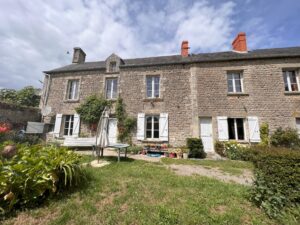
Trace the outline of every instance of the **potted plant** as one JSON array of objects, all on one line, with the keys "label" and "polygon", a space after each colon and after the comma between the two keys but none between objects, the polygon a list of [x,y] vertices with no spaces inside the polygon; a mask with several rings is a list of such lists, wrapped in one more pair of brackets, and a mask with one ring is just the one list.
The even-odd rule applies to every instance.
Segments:
[{"label": "potted plant", "polygon": [[171,158],[175,158],[176,157],[176,153],[175,152],[173,149],[170,149],[168,150],[169,154],[170,159]]},{"label": "potted plant", "polygon": [[186,146],[182,146],[181,149],[181,150],[183,154],[183,159],[188,159],[188,148]]}]

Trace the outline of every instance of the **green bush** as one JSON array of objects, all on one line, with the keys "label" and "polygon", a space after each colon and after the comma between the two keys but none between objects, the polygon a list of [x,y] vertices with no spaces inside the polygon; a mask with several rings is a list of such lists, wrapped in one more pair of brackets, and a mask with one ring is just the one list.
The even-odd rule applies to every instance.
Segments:
[{"label": "green bush", "polygon": [[137,154],[143,150],[143,147],[141,146],[131,146],[128,148],[128,152],[132,153],[133,154]]},{"label": "green bush", "polygon": [[14,208],[30,206],[38,204],[47,197],[65,189],[66,188],[76,185],[85,178],[80,165],[80,156],[75,153],[64,148],[58,148],[50,146],[46,147],[38,146],[18,146],[18,154],[10,160],[4,160],[0,161],[0,210],[3,214]]},{"label": "green bush", "polygon": [[225,154],[229,159],[236,160],[244,160],[247,148],[243,146],[238,143],[239,142],[233,141],[229,141],[224,143],[225,150]]},{"label": "green bush", "polygon": [[300,141],[299,136],[296,129],[289,128],[283,129],[280,127],[275,131],[271,137],[271,145],[275,146],[276,147],[283,147],[295,149],[300,147]]},{"label": "green bush", "polygon": [[260,145],[263,146],[269,146],[270,139],[269,136],[269,127],[268,123],[262,123],[260,127],[260,138],[261,140]]},{"label": "green bush", "polygon": [[220,156],[225,157],[226,157],[225,151],[225,147],[224,142],[218,141],[216,141],[215,144],[215,148],[216,154],[217,152]]},{"label": "green bush", "polygon": [[192,158],[204,158],[206,157],[206,153],[204,152],[202,140],[199,138],[187,138],[187,146],[189,150],[189,157]]},{"label": "green bush", "polygon": [[264,149],[260,148],[255,148],[251,151],[256,152],[251,159],[254,163],[256,170],[256,174],[251,199],[260,207],[264,209],[269,216],[275,218],[281,216],[283,211],[289,208],[300,204],[300,152],[292,150],[279,148]]}]

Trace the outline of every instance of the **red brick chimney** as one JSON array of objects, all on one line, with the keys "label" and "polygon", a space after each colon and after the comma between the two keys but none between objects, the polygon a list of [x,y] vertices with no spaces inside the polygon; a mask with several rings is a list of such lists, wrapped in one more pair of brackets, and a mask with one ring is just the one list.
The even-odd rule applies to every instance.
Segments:
[{"label": "red brick chimney", "polygon": [[232,46],[234,51],[243,52],[247,52],[247,51],[246,34],[244,32],[240,32],[237,36],[232,43]]},{"label": "red brick chimney", "polygon": [[181,50],[181,56],[184,57],[188,57],[189,53],[189,50],[188,41],[182,41]]}]

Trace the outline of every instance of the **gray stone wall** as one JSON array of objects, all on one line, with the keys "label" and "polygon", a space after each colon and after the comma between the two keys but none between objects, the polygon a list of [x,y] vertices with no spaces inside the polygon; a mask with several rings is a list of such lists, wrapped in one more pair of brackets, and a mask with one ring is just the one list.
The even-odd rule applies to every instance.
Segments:
[{"label": "gray stone wall", "polygon": [[[184,145],[187,137],[199,136],[199,117],[212,117],[214,138],[217,139],[217,129],[216,116],[238,117],[257,116],[260,122],[268,122],[272,131],[279,126],[286,127],[295,127],[295,117],[300,117],[300,93],[292,95],[285,93],[282,72],[283,68],[300,68],[300,58],[290,59],[255,60],[209,63],[202,63],[191,65],[182,65],[147,67],[121,67],[119,73],[108,73],[104,70],[98,71],[73,72],[51,75],[47,105],[52,107],[52,114],[44,118],[45,122],[57,113],[68,114],[75,114],[75,108],[88,96],[92,94],[104,94],[105,86],[105,79],[111,77],[119,77],[118,84],[118,90],[123,99],[126,106],[126,110],[130,116],[137,117],[138,113],[154,114],[169,113],[169,144],[174,145]],[[244,95],[228,95],[227,90],[227,71],[243,71]],[[146,75],[160,75],[160,98],[153,100],[146,99]],[[80,79],[80,93],[78,101],[72,102],[65,100],[68,79]],[[89,133],[88,128],[83,125],[82,132]],[[134,143],[138,142],[134,134]]]},{"label": "gray stone wall", "polygon": [[21,128],[26,125],[28,121],[35,122],[40,122],[41,118],[40,109],[31,107],[23,107],[11,104],[0,102],[0,118],[6,120],[7,120],[16,128]]}]

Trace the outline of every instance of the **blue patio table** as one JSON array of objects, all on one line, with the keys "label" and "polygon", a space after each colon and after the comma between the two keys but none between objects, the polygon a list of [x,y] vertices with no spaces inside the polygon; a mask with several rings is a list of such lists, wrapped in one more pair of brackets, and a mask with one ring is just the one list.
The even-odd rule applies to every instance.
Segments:
[{"label": "blue patio table", "polygon": [[125,159],[127,156],[127,148],[131,145],[120,143],[114,143],[116,144],[111,144],[107,146],[113,148],[114,148],[118,150],[118,162],[120,162],[120,153],[122,149],[125,149]]}]

